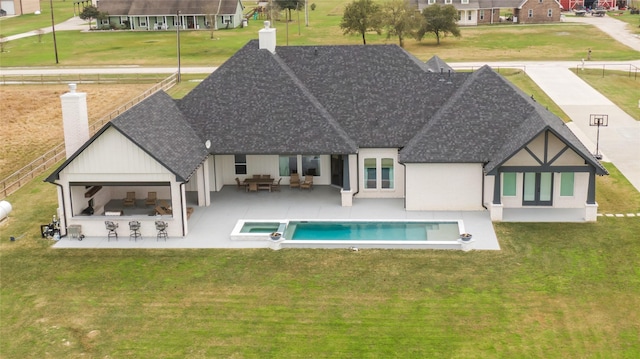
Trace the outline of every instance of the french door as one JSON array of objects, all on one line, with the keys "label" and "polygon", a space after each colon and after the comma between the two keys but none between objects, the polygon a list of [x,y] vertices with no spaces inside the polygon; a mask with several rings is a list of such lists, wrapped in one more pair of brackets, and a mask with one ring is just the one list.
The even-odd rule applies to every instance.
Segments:
[{"label": "french door", "polygon": [[553,173],[547,172],[540,173],[524,173],[523,192],[523,205],[534,206],[548,206],[552,205],[553,183]]}]

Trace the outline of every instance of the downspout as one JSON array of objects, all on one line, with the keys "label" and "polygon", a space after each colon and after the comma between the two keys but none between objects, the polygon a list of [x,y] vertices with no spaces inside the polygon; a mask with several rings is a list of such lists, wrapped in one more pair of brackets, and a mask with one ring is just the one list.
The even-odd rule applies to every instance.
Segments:
[{"label": "downspout", "polygon": [[67,227],[68,223],[67,220],[66,209],[64,193],[64,187],[60,184],[53,182],[52,183],[60,188],[62,201],[62,212],[64,217],[65,229],[65,233],[60,235],[62,239],[62,237],[66,237],[67,235]]},{"label": "downspout", "polygon": [[212,155],[213,159],[213,163],[214,183],[214,191],[217,192],[217,179],[216,162],[216,156],[214,155]]},{"label": "downspout", "polygon": [[[181,212],[184,207],[186,210],[186,206],[184,206],[183,187],[186,183],[184,182],[183,181],[180,185],[180,204]],[[184,213],[182,213],[181,223],[182,225],[182,235],[183,237],[186,236],[185,223],[185,218],[186,214]]]},{"label": "downspout", "polygon": [[[360,187],[360,183],[359,178],[360,178],[359,173],[360,175],[359,166],[359,152],[357,152],[356,155],[356,181],[357,179],[356,186],[356,190],[352,195],[352,197],[355,197],[359,192]],[[349,158],[347,155],[347,160],[349,160]]]},{"label": "downspout", "polygon": [[406,169],[406,165],[403,163],[397,162],[404,167],[404,189],[403,202],[403,208],[407,209],[406,208],[406,200],[407,192],[406,188],[407,178]]},{"label": "downspout", "polygon": [[483,166],[483,170],[481,172],[482,179],[481,196],[481,205],[485,210],[489,210],[488,209],[484,204],[484,200],[485,196],[484,197],[485,184],[485,180],[486,174],[484,170],[485,165],[486,167],[486,162]]}]

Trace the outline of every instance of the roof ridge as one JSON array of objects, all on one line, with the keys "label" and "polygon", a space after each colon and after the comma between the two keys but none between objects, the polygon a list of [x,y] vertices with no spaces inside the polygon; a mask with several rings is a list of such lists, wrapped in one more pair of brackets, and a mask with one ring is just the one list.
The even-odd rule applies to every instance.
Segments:
[{"label": "roof ridge", "polygon": [[346,142],[354,148],[354,151],[358,147],[355,142],[339,124],[337,121],[311,92],[287,65],[284,60],[279,57],[277,53],[272,55],[276,62],[291,79],[296,86],[301,90],[304,95],[319,112]]},{"label": "roof ridge", "polygon": [[474,72],[462,83],[442,106],[440,106],[436,112],[426,124],[408,141],[406,146],[400,151],[400,156],[404,152],[410,152],[412,147],[433,127],[442,120],[442,113],[452,107],[456,100],[464,94],[466,90],[475,80],[479,75],[476,74],[488,65],[485,65],[475,72]]}]

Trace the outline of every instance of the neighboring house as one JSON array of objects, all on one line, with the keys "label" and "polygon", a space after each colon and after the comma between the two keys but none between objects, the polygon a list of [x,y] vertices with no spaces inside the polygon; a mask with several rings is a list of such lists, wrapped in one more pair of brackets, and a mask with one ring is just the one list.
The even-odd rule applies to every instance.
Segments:
[{"label": "neighboring house", "polygon": [[[243,6],[239,0],[117,0],[98,0],[98,11],[109,13],[109,18],[102,21],[101,25],[113,25],[134,30],[164,30],[175,29],[178,23],[182,24],[182,29],[208,29],[212,27],[216,29],[235,28],[242,25],[243,13]],[[180,21],[178,21],[178,11],[180,11]]]},{"label": "neighboring house", "polygon": [[2,10],[3,16],[8,16],[28,14],[32,14],[40,10],[40,4],[39,0],[0,0],[0,9]]},{"label": "neighboring house", "polygon": [[587,8],[590,9],[603,8],[607,9],[616,7],[619,8],[626,8],[627,4],[627,0],[560,0],[561,5],[565,11],[572,10],[583,9]]},{"label": "neighboring house", "polygon": [[[396,45],[338,46],[298,46],[276,47],[275,29],[260,29],[259,39],[248,43],[181,100],[173,100],[165,92],[158,92],[108,123],[45,180],[58,185],[60,217],[68,224],[81,224],[85,235],[104,235],[105,206],[111,201],[120,201],[128,191],[136,191],[136,198],[144,198],[149,191],[157,192],[173,209],[170,237],[188,233],[187,196],[200,206],[224,206],[224,203],[209,203],[210,194],[254,174],[270,174],[288,184],[291,173],[314,176],[314,184],[341,187],[340,201],[345,207],[362,198],[404,198],[406,211],[454,211],[489,210],[493,220],[502,221],[504,213],[532,207],[550,213],[570,209],[581,212],[585,221],[596,221],[595,176],[608,173],[567,127],[564,122],[486,65],[475,72],[455,73],[437,57],[426,64]],[[89,200],[95,211],[91,217],[81,215]],[[143,212],[139,221],[153,221],[155,217]]]},{"label": "neighboring house", "polygon": [[560,3],[556,0],[414,0],[417,4],[420,12],[426,7],[433,4],[446,5],[453,5],[458,11],[458,25],[465,26],[492,24],[508,20],[500,17],[500,9],[508,9],[513,12],[513,17],[509,21],[516,23],[523,24],[555,22],[559,22],[562,9]]}]

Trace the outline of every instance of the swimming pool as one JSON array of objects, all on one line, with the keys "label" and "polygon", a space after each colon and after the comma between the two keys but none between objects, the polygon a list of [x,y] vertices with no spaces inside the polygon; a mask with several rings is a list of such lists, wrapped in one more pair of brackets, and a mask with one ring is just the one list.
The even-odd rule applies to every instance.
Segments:
[{"label": "swimming pool", "polygon": [[401,221],[350,221],[346,222],[328,221],[324,222],[318,221],[290,221],[283,237],[295,241],[316,240],[339,241],[402,241],[457,240],[459,236],[459,225],[457,221],[445,222]]},{"label": "swimming pool", "polygon": [[[267,246],[273,249],[288,248],[346,248],[353,247],[370,248],[461,249],[459,238],[460,233],[465,233],[463,222],[459,220],[351,220],[347,221],[341,220],[239,220],[230,236],[231,240],[247,240],[268,241]],[[283,234],[276,240],[272,240],[270,234],[276,232]]]}]

